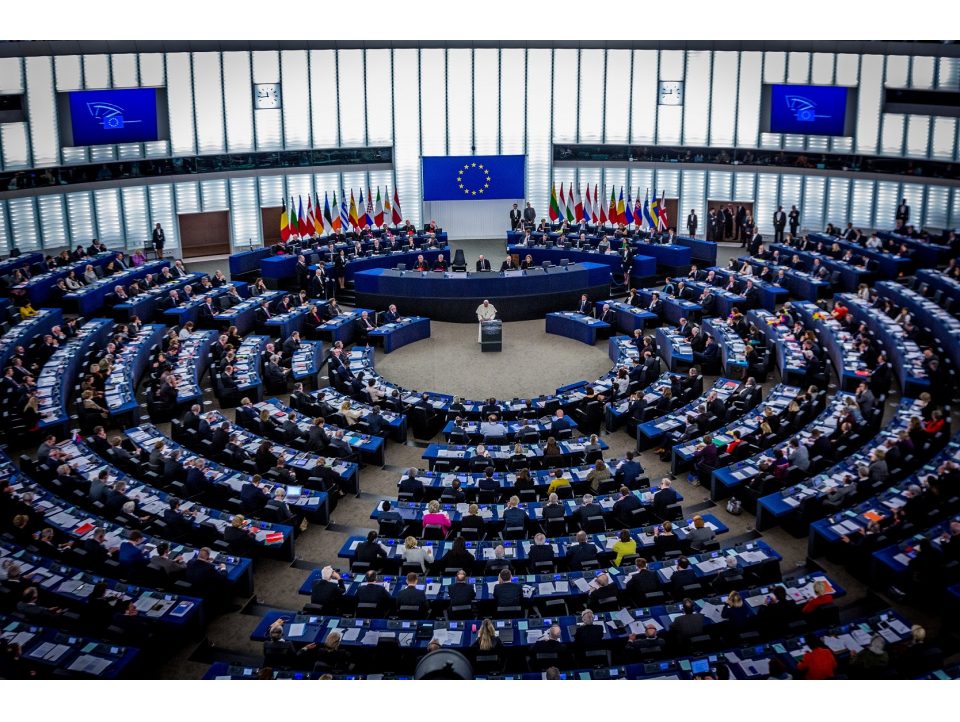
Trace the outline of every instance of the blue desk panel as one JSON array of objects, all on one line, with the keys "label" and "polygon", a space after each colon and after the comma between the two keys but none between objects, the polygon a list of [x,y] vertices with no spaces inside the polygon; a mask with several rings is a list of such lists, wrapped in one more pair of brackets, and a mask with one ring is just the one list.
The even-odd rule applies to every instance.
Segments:
[{"label": "blue desk panel", "polygon": [[577,340],[588,345],[595,345],[598,331],[611,329],[610,324],[598,320],[582,314],[570,312],[547,313],[546,320],[546,333],[560,335]]},{"label": "blue desk panel", "polygon": [[369,339],[382,338],[384,353],[390,353],[399,348],[422,339],[431,338],[430,318],[415,317],[406,317],[397,322],[383,325],[368,334]]},{"label": "blue desk panel", "polygon": [[540,268],[525,271],[476,273],[441,273],[374,269],[356,274],[355,283],[358,305],[383,309],[393,302],[412,314],[425,316],[434,320],[476,322],[476,307],[487,298],[498,308],[498,317],[505,321],[524,320],[542,317],[546,312],[559,307],[572,307],[584,292],[589,296],[607,295],[610,279],[610,268],[602,264],[584,263],[562,267]]},{"label": "blue desk panel", "polygon": [[692,258],[698,261],[703,261],[703,265],[712,265],[716,264],[717,258],[717,244],[716,242],[682,236],[677,236],[675,240],[676,244],[690,248],[692,253]]}]

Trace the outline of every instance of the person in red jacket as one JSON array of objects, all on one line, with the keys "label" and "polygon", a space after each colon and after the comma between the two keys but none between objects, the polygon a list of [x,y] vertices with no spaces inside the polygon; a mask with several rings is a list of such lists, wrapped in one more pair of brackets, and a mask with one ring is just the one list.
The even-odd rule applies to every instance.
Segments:
[{"label": "person in red jacket", "polygon": [[805,673],[804,678],[808,680],[822,680],[831,679],[835,676],[837,665],[836,659],[831,650],[826,647],[821,638],[811,635],[806,638],[806,642],[810,649],[802,658],[797,667],[798,672]]},{"label": "person in red jacket", "polygon": [[832,603],[834,599],[832,591],[823,580],[819,580],[814,583],[813,590],[815,596],[806,603],[802,609],[803,614],[809,614],[821,607]]},{"label": "person in red jacket", "polygon": [[733,440],[727,445],[725,450],[727,454],[732,454],[737,447],[744,443],[741,437],[741,433],[738,429],[732,432]]}]

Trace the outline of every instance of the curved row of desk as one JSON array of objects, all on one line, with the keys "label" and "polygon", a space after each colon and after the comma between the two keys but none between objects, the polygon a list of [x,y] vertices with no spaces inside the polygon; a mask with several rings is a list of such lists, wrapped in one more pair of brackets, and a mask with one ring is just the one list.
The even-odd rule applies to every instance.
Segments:
[{"label": "curved row of desk", "polygon": [[104,318],[90,320],[80,328],[76,335],[61,346],[50,358],[41,370],[37,378],[37,396],[41,419],[38,427],[45,434],[53,433],[59,438],[66,434],[71,415],[68,406],[73,396],[73,391],[77,383],[78,374],[86,373],[88,354],[98,348],[105,347],[114,327],[113,320]]},{"label": "curved row of desk", "polygon": [[[179,451],[179,459],[183,465],[190,463],[200,466],[206,488],[195,490],[179,481],[169,485],[185,497],[208,493],[218,502],[234,508],[241,508],[241,493],[244,485],[249,483],[249,474],[228,468],[209,458],[194,452],[165,435],[156,427],[148,423],[125,431],[127,438],[141,453],[149,454],[162,441],[167,455]],[[265,493],[272,496],[277,488],[282,488],[286,495],[287,503],[310,520],[325,524],[329,521],[330,507],[328,493],[303,487],[295,489],[268,476],[262,480],[261,487]],[[160,483],[160,477],[152,472],[144,472],[144,477],[154,483]]]}]

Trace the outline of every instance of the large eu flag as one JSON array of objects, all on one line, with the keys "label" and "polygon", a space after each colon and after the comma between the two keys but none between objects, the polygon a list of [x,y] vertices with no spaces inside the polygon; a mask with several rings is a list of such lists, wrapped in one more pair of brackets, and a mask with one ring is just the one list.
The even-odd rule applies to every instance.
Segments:
[{"label": "large eu flag", "polygon": [[521,155],[496,155],[492,156],[439,156],[422,158],[423,182],[423,201],[511,199],[521,199],[525,197],[525,157]]}]

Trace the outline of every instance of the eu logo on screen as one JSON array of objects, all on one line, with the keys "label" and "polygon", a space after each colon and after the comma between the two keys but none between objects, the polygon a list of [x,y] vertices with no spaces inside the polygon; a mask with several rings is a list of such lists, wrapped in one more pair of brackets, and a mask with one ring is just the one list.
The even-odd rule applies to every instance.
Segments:
[{"label": "eu logo on screen", "polygon": [[843,135],[846,115],[847,95],[847,88],[831,86],[785,85],[772,85],[771,90],[770,132],[815,135]]},{"label": "eu logo on screen", "polygon": [[74,146],[154,141],[158,139],[156,99],[156,90],[151,87],[138,89],[108,90],[73,92],[69,94],[69,100]]}]

